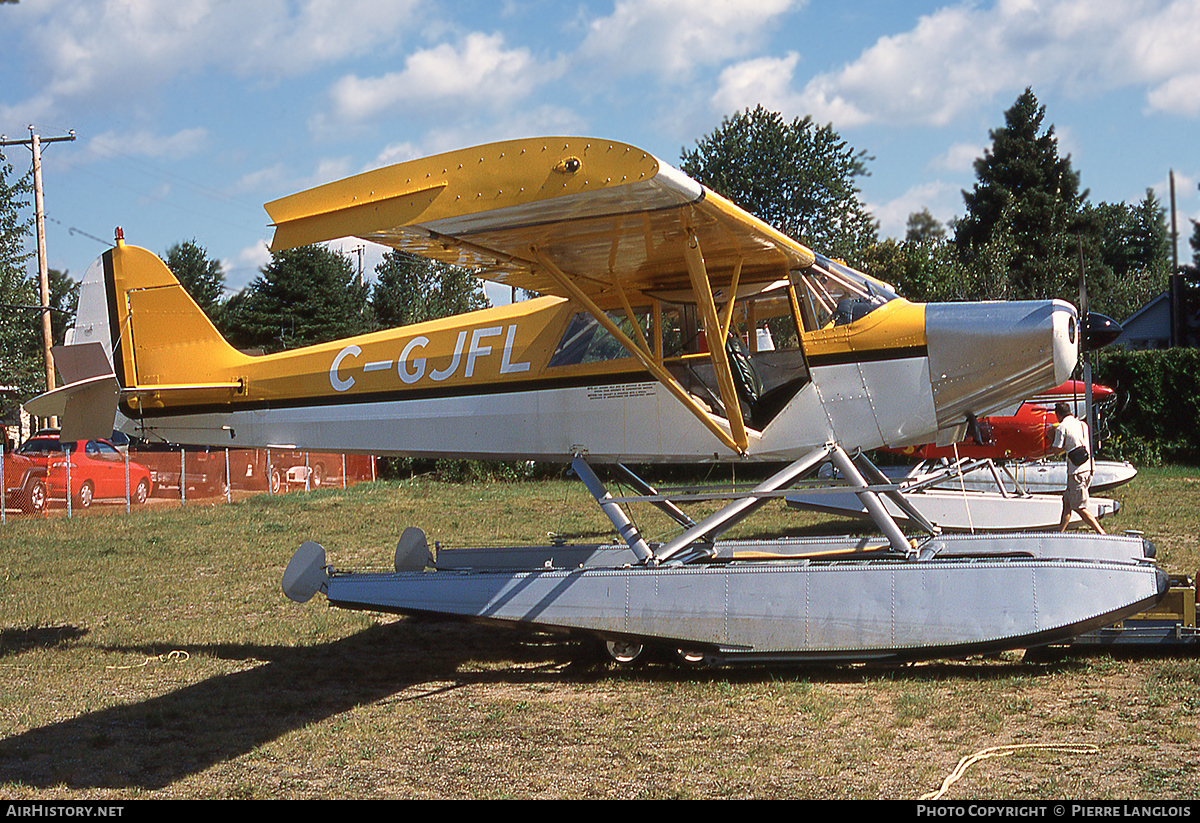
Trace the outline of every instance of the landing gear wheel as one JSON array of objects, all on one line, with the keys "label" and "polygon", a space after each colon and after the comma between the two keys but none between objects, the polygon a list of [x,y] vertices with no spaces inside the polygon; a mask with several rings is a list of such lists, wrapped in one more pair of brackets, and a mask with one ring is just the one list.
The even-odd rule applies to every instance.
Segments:
[{"label": "landing gear wheel", "polygon": [[684,666],[696,668],[704,666],[708,664],[708,656],[702,652],[681,648],[674,651],[674,658],[677,663]]},{"label": "landing gear wheel", "polygon": [[645,651],[644,645],[632,641],[620,640],[609,640],[604,642],[604,648],[610,660],[620,666],[631,666],[640,661]]}]

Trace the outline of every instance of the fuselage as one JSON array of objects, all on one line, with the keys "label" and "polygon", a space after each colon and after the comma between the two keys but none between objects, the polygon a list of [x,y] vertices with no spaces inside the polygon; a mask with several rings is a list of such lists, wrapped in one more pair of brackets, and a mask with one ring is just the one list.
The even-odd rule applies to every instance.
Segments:
[{"label": "fuselage", "polygon": [[[749,387],[738,394],[749,442],[744,454],[734,454],[713,433],[730,430],[701,321],[688,303],[650,298],[626,310],[608,306],[610,317],[644,344],[677,385],[672,391],[592,317],[565,298],[547,297],[259,357],[238,352],[224,341],[157,258],[147,251],[120,244],[87,272],[84,295],[104,296],[103,310],[82,308],[75,341],[105,340],[126,392],[121,402],[122,429],[167,441],[222,446],[287,446],[378,454],[513,460],[568,460],[579,453],[599,462],[693,462],[717,459],[787,461],[831,440],[850,450],[921,443],[960,430],[966,414],[985,415],[1060,382],[1075,362],[1075,309],[1061,302],[918,305],[889,294],[853,314],[808,329],[801,306],[806,278],[797,276],[739,297],[730,336],[740,338]],[[114,305],[127,307],[115,324],[108,319]],[[680,402],[680,389],[695,403]]]}]

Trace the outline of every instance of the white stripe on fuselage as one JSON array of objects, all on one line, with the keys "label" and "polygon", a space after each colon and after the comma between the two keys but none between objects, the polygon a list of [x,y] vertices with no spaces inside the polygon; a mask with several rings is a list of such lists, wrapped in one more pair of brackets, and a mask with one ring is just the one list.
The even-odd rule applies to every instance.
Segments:
[{"label": "white stripe on fuselage", "polygon": [[[234,447],[298,443],[315,450],[503,460],[520,459],[562,461],[582,452],[599,462],[697,462],[730,456],[709,431],[658,382],[641,381],[459,396],[306,406],[147,419],[150,428],[167,441]],[[848,448],[871,448],[911,436],[929,436],[935,421],[926,358],[813,368],[818,384],[808,383],[761,433],[751,432],[750,461],[790,461],[836,436]],[[354,374],[342,367],[340,380],[348,380]],[[887,402],[872,402],[881,395]]]}]

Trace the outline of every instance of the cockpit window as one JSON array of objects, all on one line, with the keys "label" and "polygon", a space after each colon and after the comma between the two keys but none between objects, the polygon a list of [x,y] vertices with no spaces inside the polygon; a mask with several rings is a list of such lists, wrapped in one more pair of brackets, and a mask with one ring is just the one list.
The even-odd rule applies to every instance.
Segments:
[{"label": "cockpit window", "polygon": [[844,325],[855,321],[898,296],[890,286],[867,276],[843,264],[818,255],[813,266],[792,275],[803,287],[800,299],[805,329],[811,331],[831,325]]}]

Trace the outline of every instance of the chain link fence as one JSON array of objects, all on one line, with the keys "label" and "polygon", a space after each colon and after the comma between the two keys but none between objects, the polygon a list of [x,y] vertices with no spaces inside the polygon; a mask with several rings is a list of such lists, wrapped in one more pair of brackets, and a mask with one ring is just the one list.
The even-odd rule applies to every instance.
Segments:
[{"label": "chain link fence", "polygon": [[224,503],[258,494],[280,494],[334,487],[344,487],[377,479],[375,456],[272,448],[261,449],[192,447],[169,444],[154,444],[120,449],[107,441],[98,440],[49,446],[42,450],[6,452],[0,465],[0,523],[13,516],[74,516],[92,511],[116,511],[169,504],[185,505],[189,502]]}]

